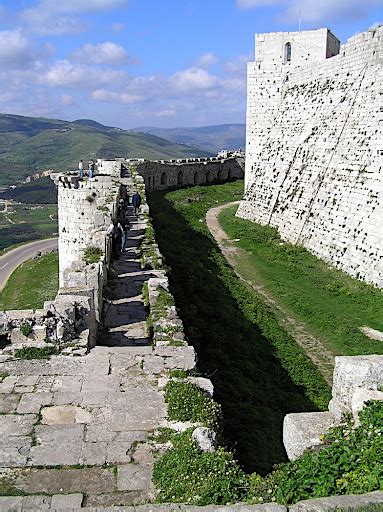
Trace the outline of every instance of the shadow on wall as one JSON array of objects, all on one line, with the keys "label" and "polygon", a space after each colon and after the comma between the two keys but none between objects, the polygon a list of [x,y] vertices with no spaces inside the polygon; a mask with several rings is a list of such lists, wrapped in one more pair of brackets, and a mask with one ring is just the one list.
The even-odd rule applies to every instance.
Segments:
[{"label": "shadow on wall", "polygon": [[240,462],[247,471],[256,471],[261,474],[269,473],[275,464],[285,461],[286,456],[282,440],[282,428],[284,415],[293,412],[318,410],[305,395],[303,389],[292,382],[288,374],[274,354],[274,349],[270,341],[261,335],[257,327],[245,318],[230,291],[221,279],[222,265],[228,268],[218,248],[209,236],[195,231],[167,199],[164,192],[154,192],[149,195],[149,203],[160,249],[171,269],[170,281],[180,316],[183,322],[188,340],[196,349],[198,356],[198,370],[213,381],[215,388],[215,398],[223,407],[223,432],[225,440],[235,449]]}]

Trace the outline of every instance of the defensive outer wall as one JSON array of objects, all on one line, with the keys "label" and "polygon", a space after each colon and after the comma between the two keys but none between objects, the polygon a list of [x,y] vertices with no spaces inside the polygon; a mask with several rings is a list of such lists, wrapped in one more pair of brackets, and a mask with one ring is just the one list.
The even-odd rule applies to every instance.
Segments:
[{"label": "defensive outer wall", "polygon": [[[121,407],[132,407],[126,397],[135,392],[130,383],[125,389],[123,372],[131,365],[132,351],[124,355],[124,348],[114,355],[94,350],[110,264],[110,241],[106,233],[111,221],[115,220],[120,196],[136,187],[144,197],[146,188],[166,188],[160,179],[166,171],[167,188],[175,188],[194,179],[195,169],[212,172],[210,165],[190,168],[189,161],[184,168],[177,163],[118,160],[99,161],[97,178],[81,180],[75,175],[57,175],[53,177],[59,189],[60,289],[55,300],[44,304],[41,310],[0,312],[0,334],[9,337],[11,344],[0,352],[0,370],[7,375],[0,385],[0,393],[13,398],[0,423],[6,457],[1,462],[3,478],[10,472],[16,480],[21,469],[19,485],[29,485],[26,496],[0,496],[0,510],[87,510],[90,502],[96,503],[107,498],[121,500],[121,492],[138,491],[140,500],[153,498],[147,459],[134,459],[139,452],[132,449],[133,463],[125,450],[132,446],[123,439],[125,421],[133,421],[130,417],[121,420]],[[283,436],[287,454],[292,459],[320,443],[321,434],[339,421],[342,414],[351,413],[355,418],[367,400],[383,398],[383,392],[379,391],[383,381],[383,356],[337,357],[334,375],[333,395],[328,413],[289,414],[285,419]],[[158,390],[144,395],[149,402],[156,397],[156,407],[139,397],[141,414],[145,406],[154,411],[164,406],[161,390],[172,368],[188,370],[195,368],[195,350],[188,345],[175,305],[160,315],[156,304],[160,293],[169,292],[169,282],[165,271],[149,267],[155,276],[148,280],[148,305],[153,323],[153,346],[133,347],[136,366],[157,383]],[[363,505],[383,502],[381,491],[359,496],[339,496],[301,502],[288,508],[274,504],[195,507],[173,504],[116,508],[112,510],[148,511],[181,510],[280,512],[306,512],[314,510],[334,510],[340,507],[355,509]],[[14,357],[14,349],[29,346],[43,347],[49,344],[59,345],[60,353],[49,361],[24,361]],[[156,242],[144,239],[141,245],[141,267],[145,270],[152,259],[162,260]],[[213,181],[233,179],[229,166],[241,175],[235,163],[225,160],[218,165],[213,161]],[[52,423],[52,417],[64,408],[82,416],[78,423]],[[85,262],[85,249],[95,246],[101,249],[102,255],[97,263]],[[207,378],[189,377],[190,381],[212,395],[212,384]],[[116,435],[107,417],[100,414],[100,407],[108,408],[109,413],[118,419]],[[92,490],[80,480],[89,473],[100,475],[92,480]],[[42,490],[38,474],[40,470],[45,477],[44,495],[32,495]],[[97,488],[98,478],[105,478],[105,472],[108,479],[108,487]],[[104,441],[112,434],[122,437],[117,443]],[[143,177],[138,174],[133,184],[130,170],[143,171]],[[101,466],[106,462],[116,464],[116,472]],[[142,471],[140,479],[133,479],[132,469]],[[104,437],[89,438],[89,432],[95,430]],[[26,335],[22,328],[27,322],[32,331]],[[134,421],[140,424],[140,413],[134,412]],[[218,173],[224,166],[227,173],[224,177]],[[149,208],[143,204],[142,219]],[[61,493],[70,480],[71,489]],[[170,327],[175,339],[169,341]],[[183,183],[177,182],[181,170]],[[82,387],[74,391],[81,380]]]},{"label": "defensive outer wall", "polygon": [[301,244],[319,257],[354,276],[383,287],[383,25],[350,38],[343,46],[328,29],[295,32],[258,34],[255,38],[256,46],[256,60],[248,64],[246,168],[245,173],[245,194],[236,215],[266,225],[276,226],[284,239],[296,244]]}]

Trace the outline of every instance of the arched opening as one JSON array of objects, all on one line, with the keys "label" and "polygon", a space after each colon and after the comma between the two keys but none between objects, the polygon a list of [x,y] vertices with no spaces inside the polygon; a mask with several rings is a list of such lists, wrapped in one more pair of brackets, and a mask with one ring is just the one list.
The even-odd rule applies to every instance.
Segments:
[{"label": "arched opening", "polygon": [[194,175],[194,184],[198,184],[199,182],[199,177],[198,172],[195,172]]},{"label": "arched opening", "polygon": [[219,170],[217,174],[217,181],[219,182],[223,182],[225,178],[224,177],[224,172],[222,168],[220,169]]},{"label": "arched opening", "polygon": [[233,180],[233,170],[231,169],[229,169],[228,175],[228,179],[229,181]]},{"label": "arched opening", "polygon": [[286,63],[291,62],[292,51],[291,47],[291,43],[289,42],[285,44],[284,53],[284,62]]},{"label": "arched opening", "polygon": [[206,178],[206,182],[209,183],[213,182],[214,178],[213,172],[209,170],[207,173]]},{"label": "arched opening", "polygon": [[177,181],[178,186],[183,184],[183,172],[181,169],[178,174]]},{"label": "arched opening", "polygon": [[161,185],[167,185],[167,176],[165,172],[164,171],[161,175]]}]

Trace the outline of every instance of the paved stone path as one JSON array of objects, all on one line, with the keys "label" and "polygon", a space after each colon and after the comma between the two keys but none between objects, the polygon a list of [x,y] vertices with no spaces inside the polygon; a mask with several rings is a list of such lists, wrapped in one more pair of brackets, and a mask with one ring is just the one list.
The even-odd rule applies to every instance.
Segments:
[{"label": "paved stone path", "polygon": [[[190,347],[150,347],[146,329],[146,315],[141,292],[142,285],[153,273],[141,270],[139,263],[139,241],[145,227],[142,219],[133,224],[127,252],[114,265],[113,298],[109,298],[105,313],[106,334],[102,342],[85,357],[54,356],[49,360],[33,360],[15,359],[11,356],[0,356],[0,371],[5,377],[0,385],[0,496],[12,494],[45,494],[49,496],[30,498],[26,507],[43,510],[65,498],[75,506],[99,507],[143,503],[153,500],[152,468],[154,462],[149,441],[150,432],[166,424],[166,405],[157,381],[174,368],[194,368],[194,350]],[[6,499],[1,498],[1,510],[15,510],[7,507]]]},{"label": "paved stone path", "polygon": [[125,245],[126,251],[121,254],[120,259],[115,261],[112,266],[113,277],[109,284],[111,291],[104,307],[104,327],[108,331],[100,336],[99,344],[110,346],[136,346],[149,345],[149,341],[146,326],[147,313],[143,303],[142,286],[150,277],[156,277],[156,272],[141,270],[139,244],[144,235],[145,223],[131,216],[130,221],[132,228],[129,232],[129,237]]}]

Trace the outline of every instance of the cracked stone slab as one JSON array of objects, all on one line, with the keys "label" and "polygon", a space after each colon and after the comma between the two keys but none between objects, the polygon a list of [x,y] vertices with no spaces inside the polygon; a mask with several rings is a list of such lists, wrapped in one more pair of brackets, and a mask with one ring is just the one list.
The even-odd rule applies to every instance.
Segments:
[{"label": "cracked stone slab", "polygon": [[130,464],[128,465],[120,466],[117,470],[117,489],[121,491],[149,490],[152,489],[152,469],[147,466],[143,466],[136,464]]},{"label": "cracked stone slab", "polygon": [[38,414],[42,406],[49,405],[52,401],[53,395],[50,393],[41,392],[39,393],[27,393],[22,395],[20,402],[17,408],[17,413],[22,414],[34,413]]},{"label": "cracked stone slab", "polygon": [[60,510],[61,509],[74,509],[81,508],[83,500],[83,494],[79,493],[72,494],[56,494],[52,496],[51,503],[51,508],[52,510],[56,509]]},{"label": "cracked stone slab", "polygon": [[77,392],[81,391],[83,379],[81,376],[76,376],[60,375],[54,377],[54,381],[52,387],[52,392]]},{"label": "cracked stone slab", "polygon": [[27,459],[30,452],[31,444],[31,436],[16,436],[14,437],[0,437],[1,465],[8,467],[24,467],[27,463]]},{"label": "cracked stone slab", "polygon": [[83,441],[84,425],[77,424],[75,425],[38,425],[34,428],[37,441],[37,445],[31,448],[28,465],[35,466],[46,466],[67,465],[67,466],[79,464]]},{"label": "cracked stone slab", "polygon": [[109,492],[115,488],[116,478],[112,468],[103,468],[93,467],[95,468],[67,469],[32,469],[15,480],[15,486],[24,492],[33,493],[59,494],[82,493],[104,493]]}]

